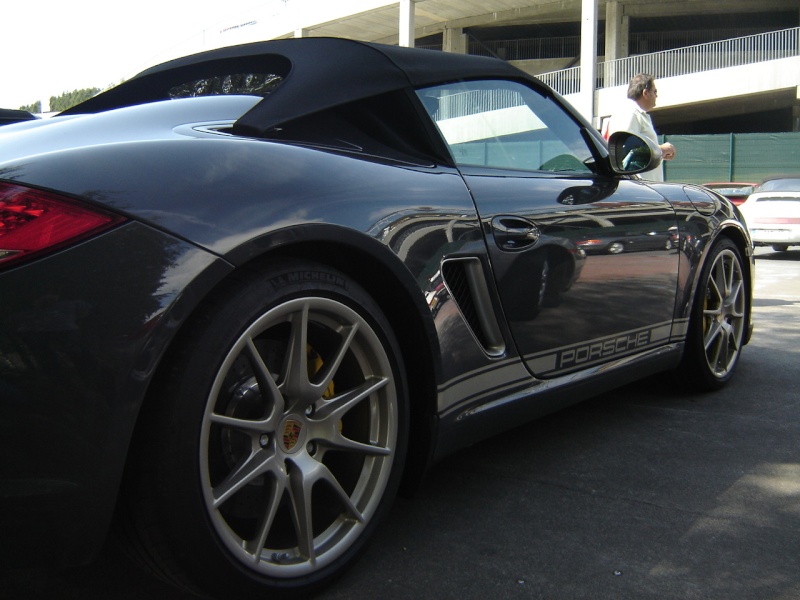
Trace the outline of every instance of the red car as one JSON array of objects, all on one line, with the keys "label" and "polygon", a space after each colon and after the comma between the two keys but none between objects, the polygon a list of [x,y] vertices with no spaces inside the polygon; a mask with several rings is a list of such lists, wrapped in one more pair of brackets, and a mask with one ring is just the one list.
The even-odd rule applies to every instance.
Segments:
[{"label": "red car", "polygon": [[735,204],[740,206],[754,190],[756,183],[734,182],[712,182],[703,184],[704,187],[711,189],[731,200]]}]

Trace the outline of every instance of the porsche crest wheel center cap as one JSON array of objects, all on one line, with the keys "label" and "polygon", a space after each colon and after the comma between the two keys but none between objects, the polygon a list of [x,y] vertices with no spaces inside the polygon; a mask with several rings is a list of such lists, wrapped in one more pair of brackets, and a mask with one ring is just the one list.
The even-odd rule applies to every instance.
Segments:
[{"label": "porsche crest wheel center cap", "polygon": [[280,443],[284,451],[288,453],[294,453],[304,446],[303,439],[305,436],[305,429],[303,420],[294,416],[289,416],[283,421],[279,430],[280,439]]}]

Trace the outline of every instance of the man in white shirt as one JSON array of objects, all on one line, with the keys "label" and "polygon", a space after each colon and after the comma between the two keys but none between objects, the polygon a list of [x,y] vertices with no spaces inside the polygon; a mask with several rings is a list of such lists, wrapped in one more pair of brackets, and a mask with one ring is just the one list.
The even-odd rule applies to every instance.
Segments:
[{"label": "man in white shirt", "polygon": [[[655,79],[652,75],[641,73],[631,79],[627,94],[629,100],[609,119],[607,131],[603,133],[607,139],[610,134],[619,131],[627,131],[649,139],[661,149],[663,160],[672,160],[675,156],[675,147],[670,143],[658,144],[658,138],[648,111],[655,107],[658,93],[655,84]],[[664,181],[662,165],[653,170],[644,172],[640,174],[645,180]]]}]

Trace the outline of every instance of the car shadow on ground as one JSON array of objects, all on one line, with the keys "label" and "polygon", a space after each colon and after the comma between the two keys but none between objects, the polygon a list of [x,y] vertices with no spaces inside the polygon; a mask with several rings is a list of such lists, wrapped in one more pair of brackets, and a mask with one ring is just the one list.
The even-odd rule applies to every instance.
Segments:
[{"label": "car shadow on ground", "polygon": [[756,254],[756,260],[783,261],[800,261],[800,248],[791,249],[784,251],[776,251],[769,249],[757,249]]}]

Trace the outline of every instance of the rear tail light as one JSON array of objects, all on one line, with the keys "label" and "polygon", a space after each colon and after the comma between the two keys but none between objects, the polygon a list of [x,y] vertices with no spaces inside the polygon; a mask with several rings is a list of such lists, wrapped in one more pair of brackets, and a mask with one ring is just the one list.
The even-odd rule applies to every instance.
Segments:
[{"label": "rear tail light", "polygon": [[41,254],[58,249],[106,229],[122,221],[122,217],[80,204],[70,199],[50,193],[13,184],[0,183],[0,269]]}]

